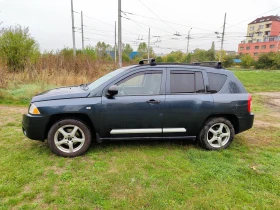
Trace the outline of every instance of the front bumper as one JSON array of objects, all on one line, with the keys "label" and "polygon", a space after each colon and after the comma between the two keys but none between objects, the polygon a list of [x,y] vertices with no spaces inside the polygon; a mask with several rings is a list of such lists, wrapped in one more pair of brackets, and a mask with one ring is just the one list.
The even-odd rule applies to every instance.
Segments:
[{"label": "front bumper", "polygon": [[44,141],[46,137],[45,135],[45,131],[48,119],[48,117],[47,116],[37,115],[24,114],[23,116],[22,123],[22,128],[24,135],[30,139],[35,140]]},{"label": "front bumper", "polygon": [[244,116],[241,118],[239,118],[239,133],[240,133],[249,129],[252,128],[254,120],[254,114],[252,113],[247,114],[249,115]]}]

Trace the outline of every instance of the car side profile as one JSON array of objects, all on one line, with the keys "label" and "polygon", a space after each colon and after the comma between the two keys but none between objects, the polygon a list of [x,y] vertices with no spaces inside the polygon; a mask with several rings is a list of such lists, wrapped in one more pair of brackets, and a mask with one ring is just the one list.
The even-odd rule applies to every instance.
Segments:
[{"label": "car side profile", "polygon": [[252,97],[247,92],[241,82],[236,78],[232,72],[221,68],[222,64],[218,63],[214,66],[205,66],[198,64],[156,64],[154,59],[148,64],[143,64],[142,60],[139,65],[124,67],[111,72],[90,84],[84,85],[58,88],[41,93],[32,98],[28,113],[23,115],[22,128],[25,135],[30,139],[43,141],[46,139],[52,151],[58,155],[66,157],[72,157],[84,154],[88,150],[93,138],[98,142],[109,140],[174,139],[189,139],[198,141],[203,148],[210,150],[226,149],[233,140],[235,135],[251,128],[253,124],[254,115],[251,111]]}]

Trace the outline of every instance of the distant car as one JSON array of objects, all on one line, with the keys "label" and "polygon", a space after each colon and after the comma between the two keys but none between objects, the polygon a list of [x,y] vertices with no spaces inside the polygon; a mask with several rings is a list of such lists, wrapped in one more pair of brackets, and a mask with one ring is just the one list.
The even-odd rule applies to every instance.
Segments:
[{"label": "distant car", "polygon": [[253,124],[254,116],[251,112],[252,98],[232,72],[221,68],[221,64],[206,66],[199,64],[156,64],[154,59],[150,64],[144,64],[143,60],[139,64],[118,69],[102,77],[90,84],[59,88],[44,92],[33,97],[27,114],[23,114],[23,133],[30,139],[43,141],[46,139],[52,151],[58,155],[66,157],[72,157],[84,154],[88,149],[93,138],[98,142],[108,140],[175,139],[190,139],[198,141],[203,148],[210,150],[217,150],[227,148],[234,139],[234,135],[251,128]]}]

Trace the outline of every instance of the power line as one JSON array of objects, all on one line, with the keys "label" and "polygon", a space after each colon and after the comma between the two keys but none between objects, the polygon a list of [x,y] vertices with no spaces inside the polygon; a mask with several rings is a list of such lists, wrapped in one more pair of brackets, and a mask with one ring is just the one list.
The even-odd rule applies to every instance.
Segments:
[{"label": "power line", "polygon": [[163,22],[173,30],[176,31],[173,27],[172,27],[165,21],[161,18],[147,6],[140,0],[137,0],[143,5],[151,12],[156,16]]},{"label": "power line", "polygon": [[[164,20],[164,22],[180,26],[189,27],[187,28],[192,28],[196,29],[201,30],[212,32],[214,33],[216,31],[206,29],[202,29],[202,28],[195,27],[188,25],[177,23],[169,21]],[[122,12],[132,15],[141,17],[154,20],[161,21],[163,20],[155,18],[154,18],[146,16],[133,13],[124,11],[122,11]]]},{"label": "power line", "polygon": [[238,25],[244,22],[251,20],[253,18],[259,17],[264,14],[274,11],[280,8],[280,7],[278,7],[276,8],[261,14],[255,16],[245,20],[232,25],[226,28],[234,27],[232,26]]}]

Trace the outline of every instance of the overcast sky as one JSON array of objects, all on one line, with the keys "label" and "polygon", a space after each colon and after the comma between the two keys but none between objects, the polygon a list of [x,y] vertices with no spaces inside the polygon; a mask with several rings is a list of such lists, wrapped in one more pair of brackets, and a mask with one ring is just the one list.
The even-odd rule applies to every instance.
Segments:
[{"label": "overcast sky", "polygon": [[[237,46],[246,34],[247,24],[259,16],[274,15],[280,14],[280,0],[238,0],[234,1],[216,0],[197,0],[193,1],[181,0],[122,0],[122,11],[132,13],[135,15],[127,14],[122,15],[130,20],[122,18],[123,34],[123,43],[130,43],[136,51],[138,43],[142,40],[147,42],[148,36],[148,28],[151,28],[152,43],[156,53],[166,53],[178,49],[186,53],[187,47],[187,34],[191,27],[190,51],[197,48],[206,49],[210,48],[212,41],[215,41],[216,49],[220,49],[220,39],[216,37],[215,32],[222,33],[222,29],[224,14],[227,13],[227,15],[224,50],[237,50]],[[4,27],[19,24],[23,26],[29,27],[31,35],[38,41],[41,51],[60,49],[64,47],[72,47],[71,18],[71,0],[0,0],[0,21]],[[86,45],[94,45],[99,41],[103,41],[114,46],[114,22],[117,21],[118,0],[74,0],[74,10],[77,12],[83,11],[84,15],[85,37],[88,38]],[[75,13],[75,27],[80,28],[80,14]],[[76,37],[77,48],[81,48],[81,33],[77,32]],[[176,36],[173,34],[179,34],[182,36]],[[160,41],[156,36],[160,36]],[[145,16],[150,18],[140,17]]]}]

